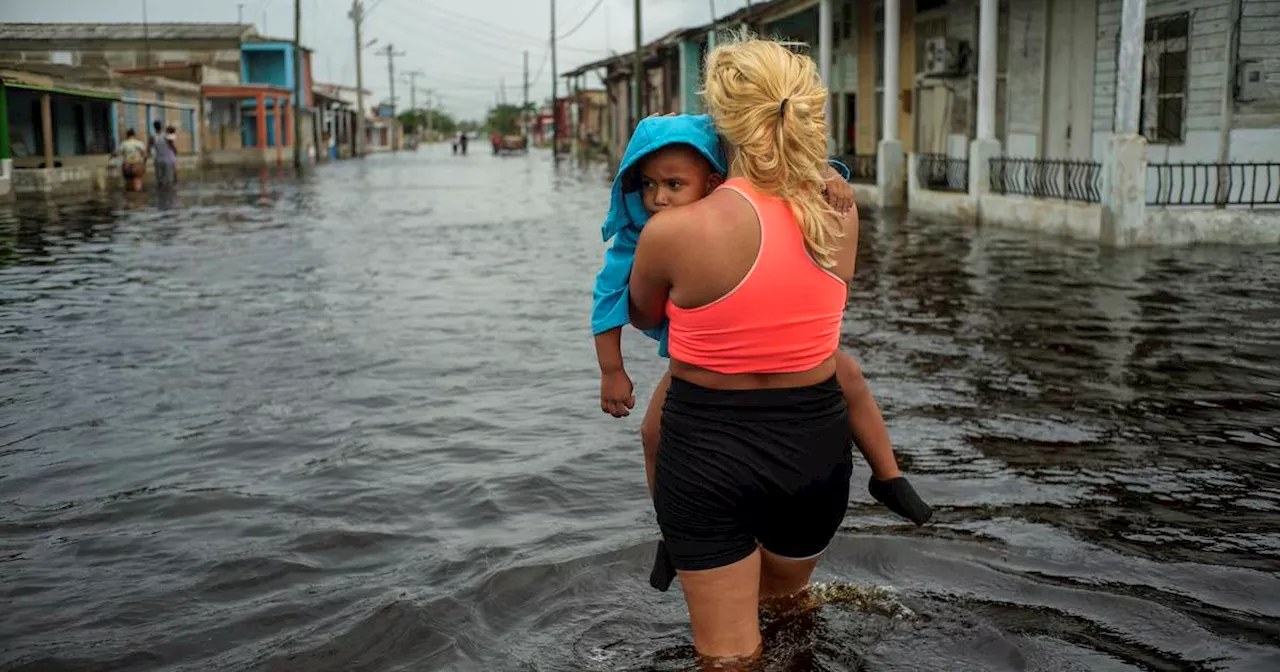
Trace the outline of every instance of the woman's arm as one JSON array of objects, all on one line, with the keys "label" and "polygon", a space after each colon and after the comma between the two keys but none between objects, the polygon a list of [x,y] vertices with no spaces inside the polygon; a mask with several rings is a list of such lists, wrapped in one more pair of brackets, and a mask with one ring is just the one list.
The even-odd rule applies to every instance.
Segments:
[{"label": "woman's arm", "polygon": [[660,212],[651,217],[640,235],[630,276],[630,320],[632,325],[639,329],[650,329],[661,325],[665,317],[665,305],[671,286],[669,271],[671,258],[675,252],[677,222],[672,212]]}]

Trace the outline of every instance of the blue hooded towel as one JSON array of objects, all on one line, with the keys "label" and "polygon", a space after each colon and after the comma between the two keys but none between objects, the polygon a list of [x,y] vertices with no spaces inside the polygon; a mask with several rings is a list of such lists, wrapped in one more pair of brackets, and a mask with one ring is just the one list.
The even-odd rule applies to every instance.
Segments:
[{"label": "blue hooded towel", "polygon": [[[639,235],[649,217],[631,174],[641,159],[660,148],[674,144],[687,144],[699,151],[713,166],[713,170],[723,175],[727,173],[727,163],[710,115],[680,115],[646,118],[639,123],[628,145],[613,181],[609,212],[602,226],[602,238],[606,242],[613,238],[612,246],[606,251],[604,265],[597,275],[593,293],[592,328],[595,335],[629,323],[629,280]],[[668,357],[667,324],[643,332],[659,342],[659,356]]]}]

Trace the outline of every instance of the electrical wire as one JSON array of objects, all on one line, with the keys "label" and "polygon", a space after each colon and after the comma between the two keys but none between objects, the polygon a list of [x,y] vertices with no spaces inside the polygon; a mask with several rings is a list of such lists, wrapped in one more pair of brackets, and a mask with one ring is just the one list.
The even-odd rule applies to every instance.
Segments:
[{"label": "electrical wire", "polygon": [[604,0],[597,0],[596,4],[592,7],[582,19],[572,29],[561,35],[557,36],[556,40],[562,40],[570,36],[583,27],[595,12],[602,5]]},{"label": "electrical wire", "polygon": [[[407,7],[417,10],[425,11],[433,14],[437,20],[442,19],[466,31],[484,33],[488,33],[487,37],[494,38],[508,42],[518,40],[527,43],[544,44],[547,38],[508,29],[495,27],[491,23],[431,4],[425,3],[408,3]],[[586,53],[598,54],[603,53],[604,49],[589,49],[567,45],[558,45],[561,49]]]}]

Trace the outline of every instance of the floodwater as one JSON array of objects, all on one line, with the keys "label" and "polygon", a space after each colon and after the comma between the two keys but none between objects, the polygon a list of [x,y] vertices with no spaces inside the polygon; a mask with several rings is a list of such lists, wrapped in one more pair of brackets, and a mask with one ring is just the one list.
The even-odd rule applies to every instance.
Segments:
[{"label": "floodwater", "polygon": [[[451,157],[446,146],[321,167],[302,180],[254,175],[186,182],[172,198],[118,194],[84,201],[0,206],[0,670],[679,670],[694,664],[682,597],[647,587],[648,562],[657,531],[644,484],[636,414],[623,422],[601,415],[587,313],[608,179],[599,167],[553,166],[548,155]],[[1280,670],[1280,248],[1211,248],[1113,253],[1051,239],[943,222],[866,218],[845,344],[864,365],[908,474],[937,511],[934,525],[911,529],[868,498],[862,465],[844,525],[818,573],[820,607],[766,619],[766,670]],[[643,401],[661,371],[652,345],[629,335],[625,345]]]}]

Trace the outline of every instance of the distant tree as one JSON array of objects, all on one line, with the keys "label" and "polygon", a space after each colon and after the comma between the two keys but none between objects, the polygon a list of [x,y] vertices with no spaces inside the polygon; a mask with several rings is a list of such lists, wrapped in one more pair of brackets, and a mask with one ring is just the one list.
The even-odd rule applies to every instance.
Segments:
[{"label": "distant tree", "polygon": [[[485,126],[492,132],[506,135],[518,133],[522,107],[518,105],[501,104],[489,109]],[[534,109],[532,104],[523,110],[531,113]]]},{"label": "distant tree", "polygon": [[443,110],[418,108],[400,113],[397,118],[405,127],[407,132],[415,132],[419,129],[425,129],[429,127],[443,134],[453,134],[457,129],[457,124],[453,117]]}]

